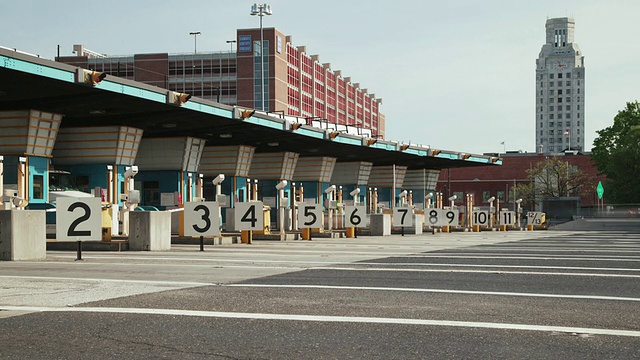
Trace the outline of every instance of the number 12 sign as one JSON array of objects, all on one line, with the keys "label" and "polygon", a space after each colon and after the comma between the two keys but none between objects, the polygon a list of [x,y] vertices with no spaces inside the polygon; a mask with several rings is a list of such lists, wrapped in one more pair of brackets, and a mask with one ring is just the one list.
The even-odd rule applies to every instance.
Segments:
[{"label": "number 12 sign", "polygon": [[56,239],[59,241],[98,241],[102,239],[101,229],[102,225],[101,203],[101,199],[97,197],[75,198],[71,198],[61,197],[56,200]]}]

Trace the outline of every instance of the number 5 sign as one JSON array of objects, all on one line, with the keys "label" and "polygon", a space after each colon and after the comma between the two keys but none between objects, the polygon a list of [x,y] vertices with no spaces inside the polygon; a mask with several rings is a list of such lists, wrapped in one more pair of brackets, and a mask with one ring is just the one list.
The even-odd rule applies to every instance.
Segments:
[{"label": "number 5 sign", "polygon": [[366,227],[365,221],[366,211],[366,206],[345,206],[345,227],[358,228],[362,228]]},{"label": "number 5 sign", "polygon": [[100,241],[102,238],[101,229],[102,225],[101,204],[101,199],[97,197],[75,198],[71,198],[61,197],[56,200],[56,239],[60,241]]}]

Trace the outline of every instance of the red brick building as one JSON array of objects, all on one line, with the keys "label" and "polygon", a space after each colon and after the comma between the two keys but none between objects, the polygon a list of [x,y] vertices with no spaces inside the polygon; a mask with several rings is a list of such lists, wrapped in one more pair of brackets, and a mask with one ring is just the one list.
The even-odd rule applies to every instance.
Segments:
[{"label": "red brick building", "polygon": [[[374,137],[384,138],[385,116],[379,111],[382,100],[348,77],[344,77],[340,70],[332,70],[330,63],[321,63],[318,55],[309,55],[304,46],[294,46],[291,36],[286,36],[275,28],[263,28],[263,43],[260,47],[261,29],[237,29],[237,51],[201,52],[186,54],[173,54],[161,53],[120,56],[108,56],[84,49],[81,45],[74,45],[76,56],[57,57],[57,61],[156,86],[229,105],[237,105],[302,118],[310,125]],[[264,107],[262,101],[264,87]]]},{"label": "red brick building", "polygon": [[[530,182],[527,171],[535,167],[537,163],[552,155],[529,153],[508,153],[499,155],[503,161],[502,166],[490,167],[481,167],[446,169],[441,170],[437,185],[436,191],[442,192],[445,198],[457,195],[456,204],[463,205],[466,194],[473,192],[476,206],[486,205],[485,200],[493,196],[503,204],[512,207],[515,200],[513,189],[516,185]],[[604,181],[606,177],[599,174],[589,154],[569,154],[557,154],[572,167],[579,170],[591,178],[593,183],[584,185],[592,188],[591,195],[581,196],[581,207],[596,207],[597,199],[595,191],[598,181]]]}]

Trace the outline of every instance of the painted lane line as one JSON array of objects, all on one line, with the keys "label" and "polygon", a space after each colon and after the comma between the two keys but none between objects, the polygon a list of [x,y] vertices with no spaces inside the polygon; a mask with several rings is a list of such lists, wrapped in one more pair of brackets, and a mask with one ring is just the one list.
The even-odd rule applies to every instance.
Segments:
[{"label": "painted lane line", "polygon": [[200,282],[172,281],[137,280],[112,279],[100,278],[84,278],[62,277],[25,276],[8,276],[0,275],[0,279],[6,278],[7,279],[39,280],[52,281],[77,281],[96,282],[140,284],[151,285],[161,285],[182,288],[206,286],[214,286],[219,284]]},{"label": "painted lane line", "polygon": [[449,269],[400,269],[378,268],[367,268],[345,267],[314,267],[309,270],[325,270],[348,271],[376,271],[399,272],[431,272],[454,273],[482,273],[508,275],[545,275],[568,276],[600,277],[638,278],[640,278],[640,275],[614,274],[586,273],[570,273],[548,272],[536,272],[514,271],[469,270]]},{"label": "painted lane line", "polygon": [[[501,251],[520,250],[524,250],[532,252],[576,252],[580,253],[591,252],[602,252],[625,253],[640,253],[640,249],[636,250],[609,250],[587,249],[572,248],[560,249],[537,248],[529,247],[498,247],[492,246],[486,249],[488,251]],[[479,251],[483,251],[483,249],[479,247],[474,247],[474,250]]]},{"label": "painted lane line", "polygon": [[394,258],[445,258],[468,259],[505,259],[528,260],[550,260],[587,261],[619,261],[640,262],[640,257],[636,256],[635,257],[623,256],[598,257],[579,255],[564,255],[561,257],[538,255],[540,256],[533,256],[522,254],[509,254],[509,256],[505,256],[500,254],[487,254],[481,255],[474,253],[468,253],[468,255],[450,255],[451,253],[423,253],[419,254],[413,254],[401,256],[394,256]]},{"label": "painted lane line", "polygon": [[640,272],[640,269],[632,268],[608,268],[586,267],[575,267],[553,266],[515,265],[505,265],[483,264],[453,264],[431,263],[389,263],[367,262],[358,262],[351,265],[367,265],[390,266],[425,266],[458,267],[496,268],[502,268],[543,269],[566,270],[579,270],[602,271],[619,271]]},{"label": "painted lane line", "polygon": [[399,318],[357,317],[309,315],[255,313],[221,312],[165,309],[125,308],[73,307],[60,308],[50,307],[35,307],[1,306],[0,311],[58,312],[95,313],[109,313],[182,316],[215,318],[288,321],[323,322],[352,323],[381,324],[406,325],[439,326],[466,328],[479,328],[503,330],[513,330],[570,333],[617,336],[640,337],[640,331],[594,328],[569,327],[522,324],[478,322],[438,320]]},{"label": "painted lane line", "polygon": [[438,289],[408,288],[376,287],[341,286],[321,285],[289,285],[267,284],[224,284],[223,287],[240,287],[263,288],[320,289],[343,290],[385,291],[410,292],[438,293],[451,294],[482,295],[501,296],[524,297],[546,298],[569,299],[599,300],[614,301],[623,301],[640,302],[640,298],[623,297],[588,295],[556,294],[528,293],[505,292],[485,291],[460,290]]}]

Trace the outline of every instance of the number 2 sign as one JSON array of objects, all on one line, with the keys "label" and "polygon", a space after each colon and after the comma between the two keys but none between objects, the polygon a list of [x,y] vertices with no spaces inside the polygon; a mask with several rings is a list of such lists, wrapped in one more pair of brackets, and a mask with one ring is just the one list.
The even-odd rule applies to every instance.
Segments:
[{"label": "number 2 sign", "polygon": [[101,203],[101,199],[96,197],[76,198],[71,198],[61,197],[56,200],[56,239],[59,241],[100,241],[102,238],[101,230],[102,224]]}]

